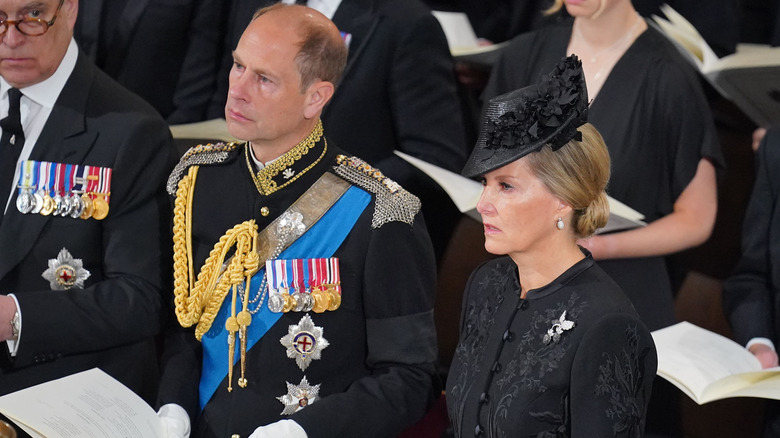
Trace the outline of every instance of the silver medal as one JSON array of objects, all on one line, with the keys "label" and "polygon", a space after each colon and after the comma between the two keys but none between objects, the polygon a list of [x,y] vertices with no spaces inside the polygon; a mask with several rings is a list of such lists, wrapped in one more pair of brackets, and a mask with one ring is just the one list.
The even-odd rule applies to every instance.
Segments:
[{"label": "silver medal", "polygon": [[33,201],[32,189],[23,189],[19,194],[17,198],[16,203],[17,208],[20,213],[25,214],[30,213],[33,209],[34,206]]}]

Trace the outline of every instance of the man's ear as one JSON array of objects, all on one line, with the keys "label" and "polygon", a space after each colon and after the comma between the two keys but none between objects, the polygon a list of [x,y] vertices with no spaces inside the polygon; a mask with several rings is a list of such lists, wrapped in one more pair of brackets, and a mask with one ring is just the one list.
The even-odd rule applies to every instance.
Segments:
[{"label": "man's ear", "polygon": [[68,23],[68,26],[72,32],[73,31],[77,17],[78,13],[78,0],[65,0],[62,7],[66,12],[66,19]]},{"label": "man's ear", "polygon": [[317,81],[310,86],[306,93],[307,93],[306,106],[304,112],[304,116],[308,119],[319,117],[325,105],[332,97],[336,88],[331,82],[325,81]]}]

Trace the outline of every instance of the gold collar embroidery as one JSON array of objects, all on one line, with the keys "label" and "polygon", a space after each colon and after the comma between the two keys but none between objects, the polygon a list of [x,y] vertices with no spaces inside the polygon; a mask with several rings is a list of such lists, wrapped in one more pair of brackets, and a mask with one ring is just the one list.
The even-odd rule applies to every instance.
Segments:
[{"label": "gold collar embroidery", "polygon": [[[327,151],[327,140],[320,156],[312,163],[304,169],[296,173],[290,167],[306,155],[322,137],[323,133],[322,121],[318,121],[311,133],[305,139],[299,143],[289,151],[259,171],[255,171],[249,156],[249,151],[250,145],[248,142],[245,147],[245,153],[248,169],[258,191],[262,195],[267,196],[285,187],[297,179],[304,174],[319,162],[324,156]],[[274,179],[281,173],[286,181],[280,185]]]}]

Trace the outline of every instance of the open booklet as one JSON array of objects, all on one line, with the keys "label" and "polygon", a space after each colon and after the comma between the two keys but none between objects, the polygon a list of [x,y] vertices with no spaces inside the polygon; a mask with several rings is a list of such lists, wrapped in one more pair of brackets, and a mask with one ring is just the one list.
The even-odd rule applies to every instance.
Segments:
[{"label": "open booklet", "polygon": [[508,41],[495,44],[485,45],[480,45],[477,37],[465,13],[459,12],[437,11],[432,11],[432,13],[438,20],[445,34],[452,56],[458,61],[484,65],[492,65],[498,58],[502,49],[508,45]]},{"label": "open booklet", "polygon": [[0,412],[34,438],[109,437],[138,438],[163,438],[164,434],[161,424],[155,412],[146,402],[125,386],[98,368],[93,369],[31,387],[0,397]]},{"label": "open booklet", "polygon": [[726,98],[730,100],[758,125],[766,127],[780,123],[780,51],[780,47],[756,44],[737,44],[736,53],[719,58],[709,46],[690,22],[668,5],[664,4],[660,7],[666,18],[652,16],[654,21],[665,35],[678,46],[683,53],[708,81]]},{"label": "open booklet", "polygon": [[716,400],[733,397],[755,397],[773,399],[780,399],[780,367],[762,370],[759,361],[747,350],[730,339],[687,322],[681,322],[675,325],[653,332],[658,358],[658,369],[657,374],[675,385],[693,400],[701,405]]},{"label": "open booklet", "polygon": [[[475,210],[483,188],[480,183],[399,151],[395,151],[396,154],[425,173],[445,190],[461,213],[465,214],[480,222],[482,221],[480,214]],[[610,217],[606,226],[597,230],[597,234],[635,228],[647,225],[643,222],[644,216],[626,205],[608,196],[610,211]]]}]

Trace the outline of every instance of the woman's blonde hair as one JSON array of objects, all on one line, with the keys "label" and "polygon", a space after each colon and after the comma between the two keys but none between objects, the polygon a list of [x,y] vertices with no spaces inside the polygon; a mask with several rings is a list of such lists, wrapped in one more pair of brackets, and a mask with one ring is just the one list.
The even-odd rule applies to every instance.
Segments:
[{"label": "woman's blonde hair", "polygon": [[550,7],[543,11],[544,16],[545,15],[551,15],[556,13],[562,9],[564,3],[563,0],[554,0],[552,5]]},{"label": "woman's blonde hair", "polygon": [[587,123],[578,128],[582,135],[582,141],[572,140],[554,152],[548,144],[537,152],[528,155],[528,165],[535,176],[541,180],[552,194],[570,205],[573,209],[571,224],[576,235],[581,238],[591,236],[597,229],[606,225],[609,215],[609,206],[605,190],[610,176],[610,157],[602,137],[593,125]]}]

